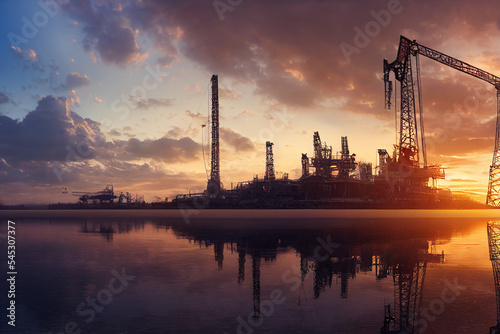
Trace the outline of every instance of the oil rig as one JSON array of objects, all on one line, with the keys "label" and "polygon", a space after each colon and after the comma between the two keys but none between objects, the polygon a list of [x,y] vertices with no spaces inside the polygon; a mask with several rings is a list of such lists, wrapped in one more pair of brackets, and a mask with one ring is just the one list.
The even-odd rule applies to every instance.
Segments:
[{"label": "oil rig", "polygon": [[267,208],[334,208],[338,207],[367,208],[375,207],[388,208],[453,208],[453,197],[450,190],[438,187],[438,180],[445,178],[444,170],[441,166],[429,163],[427,158],[421,90],[419,56],[421,55],[485,81],[495,86],[497,93],[497,123],[493,159],[490,168],[486,204],[493,207],[500,207],[500,78],[462,61],[422,45],[401,35],[397,56],[393,62],[383,61],[383,75],[385,90],[385,105],[389,110],[392,106],[393,84],[390,78],[392,72],[399,85],[399,93],[397,97],[400,103],[396,108],[396,114],[399,119],[396,129],[398,141],[391,153],[386,149],[378,149],[377,167],[373,168],[372,163],[356,162],[356,154],[350,154],[347,137],[342,135],[340,149],[335,155],[331,146],[322,141],[318,132],[313,132],[313,154],[310,159],[306,153],[302,153],[301,161],[302,171],[301,177],[292,181],[286,172],[278,179],[274,169],[273,142],[266,142],[265,163],[265,173],[263,179],[256,176],[250,181],[239,182],[235,188],[225,189],[221,182],[219,148],[219,112],[218,75],[213,75],[211,79],[211,169],[206,190],[202,193],[175,196],[172,201],[173,205],[188,204],[195,198],[204,198],[208,208],[226,207]]},{"label": "oil rig", "polygon": [[[475,77],[492,84],[496,88],[497,101],[495,141],[492,163],[490,167],[486,204],[495,207],[500,206],[500,122],[500,78],[494,75],[460,60],[420,44],[401,35],[397,57],[391,64],[384,58],[384,75],[386,108],[391,108],[392,83],[389,79],[390,72],[394,72],[396,81],[400,81],[400,120],[399,131],[400,137],[393,161],[397,167],[397,178],[400,178],[401,174],[407,174],[411,177],[403,177],[398,183],[410,189],[414,188],[414,181],[421,185],[423,180],[429,177],[434,179],[445,178],[438,165],[429,166],[427,162],[421,94],[419,55],[421,55],[457,70]],[[416,79],[413,79],[412,60],[414,58]],[[419,110],[417,123],[416,103],[418,99]],[[416,100],[415,96],[415,85],[418,93]],[[419,159],[419,156],[423,156],[423,165]],[[420,137],[418,129],[418,123],[420,128]],[[394,182],[389,179],[390,184]]]},{"label": "oil rig", "polygon": [[[356,161],[356,154],[350,153],[347,136],[341,136],[340,150],[335,154],[333,148],[321,140],[319,132],[313,132],[313,154],[310,159],[307,153],[302,153],[301,159],[302,173],[299,179],[292,180],[286,172],[277,179],[274,166],[273,142],[266,142],[264,178],[256,176],[251,180],[238,183],[236,187],[229,190],[222,186],[220,172],[218,75],[213,75],[211,79],[211,168],[205,191],[201,193],[183,194],[175,196],[171,202],[175,205],[187,205],[202,198],[207,208],[305,208],[370,207],[377,205],[390,207],[394,205],[427,207],[451,201],[451,195],[448,191],[437,188],[436,180],[445,176],[443,170],[437,166],[420,166],[417,159],[418,146],[413,138],[409,141],[407,133],[401,135],[401,144],[396,147],[396,153],[391,157],[385,149],[379,150],[378,173],[374,176],[372,164]],[[415,132],[416,125],[411,119],[405,121],[404,131],[408,131],[411,137]],[[430,178],[433,182],[431,186],[428,185]],[[407,118],[407,113],[401,116]]]},{"label": "oil rig", "polygon": [[[321,140],[319,132],[313,132],[313,152],[310,158],[306,152],[301,154],[302,173],[298,179],[290,179],[288,173],[284,173],[278,178],[274,168],[273,142],[267,141],[265,148],[265,177],[254,176],[253,180],[238,182],[236,188],[226,189],[221,182],[219,132],[219,102],[218,75],[213,75],[210,81],[211,95],[210,140],[210,172],[205,190],[200,193],[179,194],[169,202],[162,202],[160,206],[166,208],[246,208],[454,208],[455,204],[450,189],[438,187],[438,180],[446,178],[442,166],[429,163],[427,158],[420,78],[419,56],[421,55],[495,85],[497,92],[497,122],[492,163],[490,167],[486,205],[493,207],[500,207],[500,78],[462,61],[422,45],[401,35],[397,56],[393,62],[383,61],[383,75],[385,90],[385,107],[390,109],[392,105],[393,83],[390,78],[392,72],[399,85],[399,94],[393,94],[400,103],[396,108],[398,142],[392,150],[378,149],[377,166],[356,160],[356,155],[350,152],[347,136],[341,136],[340,147],[336,154],[331,146]],[[111,187],[97,193],[79,193],[80,200],[85,203],[89,200],[112,204],[116,198]],[[130,203],[130,196],[124,195],[119,198],[119,203]]]}]

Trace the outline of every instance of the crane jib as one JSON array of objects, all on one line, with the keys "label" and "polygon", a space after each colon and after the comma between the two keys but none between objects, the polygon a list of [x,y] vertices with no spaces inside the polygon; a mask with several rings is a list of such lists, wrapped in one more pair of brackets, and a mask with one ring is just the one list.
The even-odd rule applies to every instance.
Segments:
[{"label": "crane jib", "polygon": [[[414,111],[414,107],[413,86],[408,78],[411,76],[410,56],[416,56],[419,54],[443,64],[492,84],[497,89],[497,124],[495,134],[495,150],[493,156],[493,160],[490,168],[487,199],[487,204],[496,207],[500,207],[500,96],[500,77],[494,75],[470,64],[422,45],[403,36],[401,36],[396,60],[390,64],[384,59],[384,78],[386,90],[386,106],[390,106],[390,95],[392,91],[392,85],[388,84],[389,78],[389,73],[393,71],[397,80],[401,82],[401,127],[401,140],[400,147],[404,148],[405,145],[412,149],[413,147],[411,142],[413,133],[416,132],[416,124],[412,118]],[[418,157],[415,162],[418,163]]]}]

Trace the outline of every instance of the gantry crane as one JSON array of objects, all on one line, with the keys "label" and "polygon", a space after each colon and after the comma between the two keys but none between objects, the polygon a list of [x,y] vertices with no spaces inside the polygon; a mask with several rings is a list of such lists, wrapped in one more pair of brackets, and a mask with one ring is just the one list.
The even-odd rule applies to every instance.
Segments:
[{"label": "gantry crane", "polygon": [[496,304],[497,324],[490,328],[490,334],[496,334],[500,333],[500,221],[490,221],[487,225],[488,238],[489,244],[489,251],[491,263],[492,263],[494,279],[496,296]]},{"label": "gantry crane", "polygon": [[[96,192],[87,192],[73,191],[72,194],[74,196],[78,196],[80,202],[86,204],[90,199],[94,202],[99,201],[100,204],[105,203],[111,203],[118,197],[114,193],[113,185],[107,185],[103,190]],[[67,187],[66,192],[67,194]]]},{"label": "gantry crane", "polygon": [[[384,59],[384,74],[386,107],[391,108],[392,83],[389,79],[389,75],[392,70],[395,74],[395,79],[401,83],[400,133],[398,158],[399,162],[414,167],[419,167],[419,144],[415,104],[414,86],[412,73],[411,56],[415,56],[417,63],[417,76],[419,73],[418,54],[429,58],[492,84],[497,89],[497,118],[495,136],[495,142],[492,163],[490,167],[487,200],[487,204],[496,207],[500,207],[500,147],[499,143],[500,137],[500,78],[487,72],[462,61],[422,45],[401,35],[397,59],[391,63]],[[425,138],[423,128],[423,118],[420,112],[420,142],[425,169],[427,165],[425,147]],[[433,175],[433,171],[429,170],[429,175]]]}]

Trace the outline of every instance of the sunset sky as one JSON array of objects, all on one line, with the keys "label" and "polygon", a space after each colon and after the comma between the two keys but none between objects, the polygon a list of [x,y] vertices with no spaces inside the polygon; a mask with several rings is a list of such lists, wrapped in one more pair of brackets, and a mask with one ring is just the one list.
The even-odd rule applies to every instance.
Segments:
[{"label": "sunset sky", "polygon": [[[275,167],[278,172],[288,172],[291,178],[299,178],[301,152],[312,156],[314,130],[336,151],[340,151],[340,136],[348,136],[350,150],[361,161],[376,163],[377,149],[384,148],[391,152],[396,141],[394,109],[384,109],[383,59],[395,60],[400,34],[500,76],[500,4],[496,1],[440,1],[420,0],[358,1],[273,1],[241,0],[201,1],[127,0],[58,0],[20,1],[0,1],[0,69],[0,204],[70,202],[78,199],[60,191],[65,186],[71,191],[96,191],[111,183],[116,191],[144,195],[147,201],[190,191],[201,191],[207,186],[202,147],[207,138],[208,89],[211,74],[219,74],[220,99],[221,177],[225,187],[265,174],[265,141],[274,142]],[[446,167],[446,180],[440,184],[457,193],[468,193],[483,202],[486,195],[488,175],[494,144],[496,106],[495,89],[487,83],[422,57],[421,62],[422,97],[429,162]]]}]

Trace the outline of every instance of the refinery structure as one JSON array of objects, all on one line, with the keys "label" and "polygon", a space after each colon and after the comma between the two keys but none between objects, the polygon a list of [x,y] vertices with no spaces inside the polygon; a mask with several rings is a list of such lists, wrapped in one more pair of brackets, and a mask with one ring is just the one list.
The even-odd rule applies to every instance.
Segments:
[{"label": "refinery structure", "polygon": [[432,166],[419,163],[419,145],[423,145],[423,130],[420,142],[418,139],[415,109],[412,116],[407,112],[401,113],[401,142],[390,155],[386,149],[378,149],[378,165],[374,169],[371,163],[356,162],[356,155],[349,152],[348,137],[341,137],[340,151],[335,154],[333,148],[321,139],[319,132],[313,132],[313,152],[310,158],[307,153],[302,153],[301,160],[302,173],[299,179],[291,180],[286,172],[280,179],[276,177],[274,166],[273,142],[266,142],[265,161],[265,173],[263,178],[255,176],[253,180],[238,183],[235,188],[225,189],[221,182],[220,167],[218,75],[213,75],[211,79],[211,168],[205,191],[201,193],[181,194],[173,198],[172,203],[176,205],[188,205],[203,198],[206,208],[358,208],[378,206],[423,207],[432,207],[451,203],[451,192],[437,188],[437,180],[444,178],[444,171],[438,166]]},{"label": "refinery structure", "polygon": [[[313,152],[310,158],[307,153],[303,153],[301,158],[302,174],[299,179],[291,180],[286,173],[280,179],[276,178],[274,168],[273,143],[266,142],[265,174],[263,178],[239,183],[235,189],[226,190],[220,182],[218,77],[214,75],[211,81],[212,100],[211,139],[211,169],[206,191],[202,193],[176,196],[172,202],[179,204],[190,202],[193,198],[200,197],[207,199],[208,207],[290,207],[294,208],[335,207],[444,207],[452,205],[452,193],[447,189],[439,188],[437,181],[445,178],[444,170],[438,165],[430,164],[427,159],[421,91],[419,56],[424,56],[493,84],[499,97],[500,78],[461,61],[401,36],[397,57],[393,62],[384,61],[383,73],[385,89],[385,100],[386,108],[392,108],[393,84],[390,78],[392,72],[399,87],[399,95],[395,98],[401,103],[396,107],[399,118],[397,131],[399,139],[393,150],[378,149],[378,159],[376,168],[369,163],[357,162],[355,154],[350,154],[347,137],[341,137],[340,152],[334,155],[332,147],[322,141],[318,132],[313,133]],[[500,175],[499,126],[497,125],[493,158],[490,173],[486,203],[491,206],[500,206]]]},{"label": "refinery structure", "polygon": [[[347,137],[341,137],[339,153],[321,139],[319,132],[312,132],[312,154],[304,153],[296,159],[301,162],[302,172],[300,178],[291,180],[286,172],[278,179],[274,167],[273,142],[266,142],[265,160],[263,151],[264,177],[238,183],[236,187],[227,190],[221,182],[219,134],[219,108],[218,75],[213,75],[211,79],[210,153],[211,159],[209,175],[206,188],[203,192],[176,195],[169,203],[166,199],[159,205],[167,208],[194,207],[213,208],[434,208],[453,207],[453,197],[449,189],[438,187],[438,180],[446,178],[442,166],[429,163],[427,158],[421,93],[419,56],[424,56],[445,65],[483,80],[495,86],[497,93],[497,122],[492,165],[490,167],[486,204],[493,207],[500,207],[500,126],[498,121],[500,113],[500,78],[464,62],[419,44],[401,35],[398,52],[395,60],[391,62],[384,60],[383,72],[386,108],[392,108],[393,89],[392,72],[396,83],[396,113],[399,119],[396,130],[398,141],[391,150],[379,148],[377,165],[356,161],[356,155],[350,152]],[[108,204],[116,204],[115,198],[120,198],[119,204],[132,202],[129,197],[114,196],[113,188],[108,187],[101,193],[83,199],[97,199]]]}]

